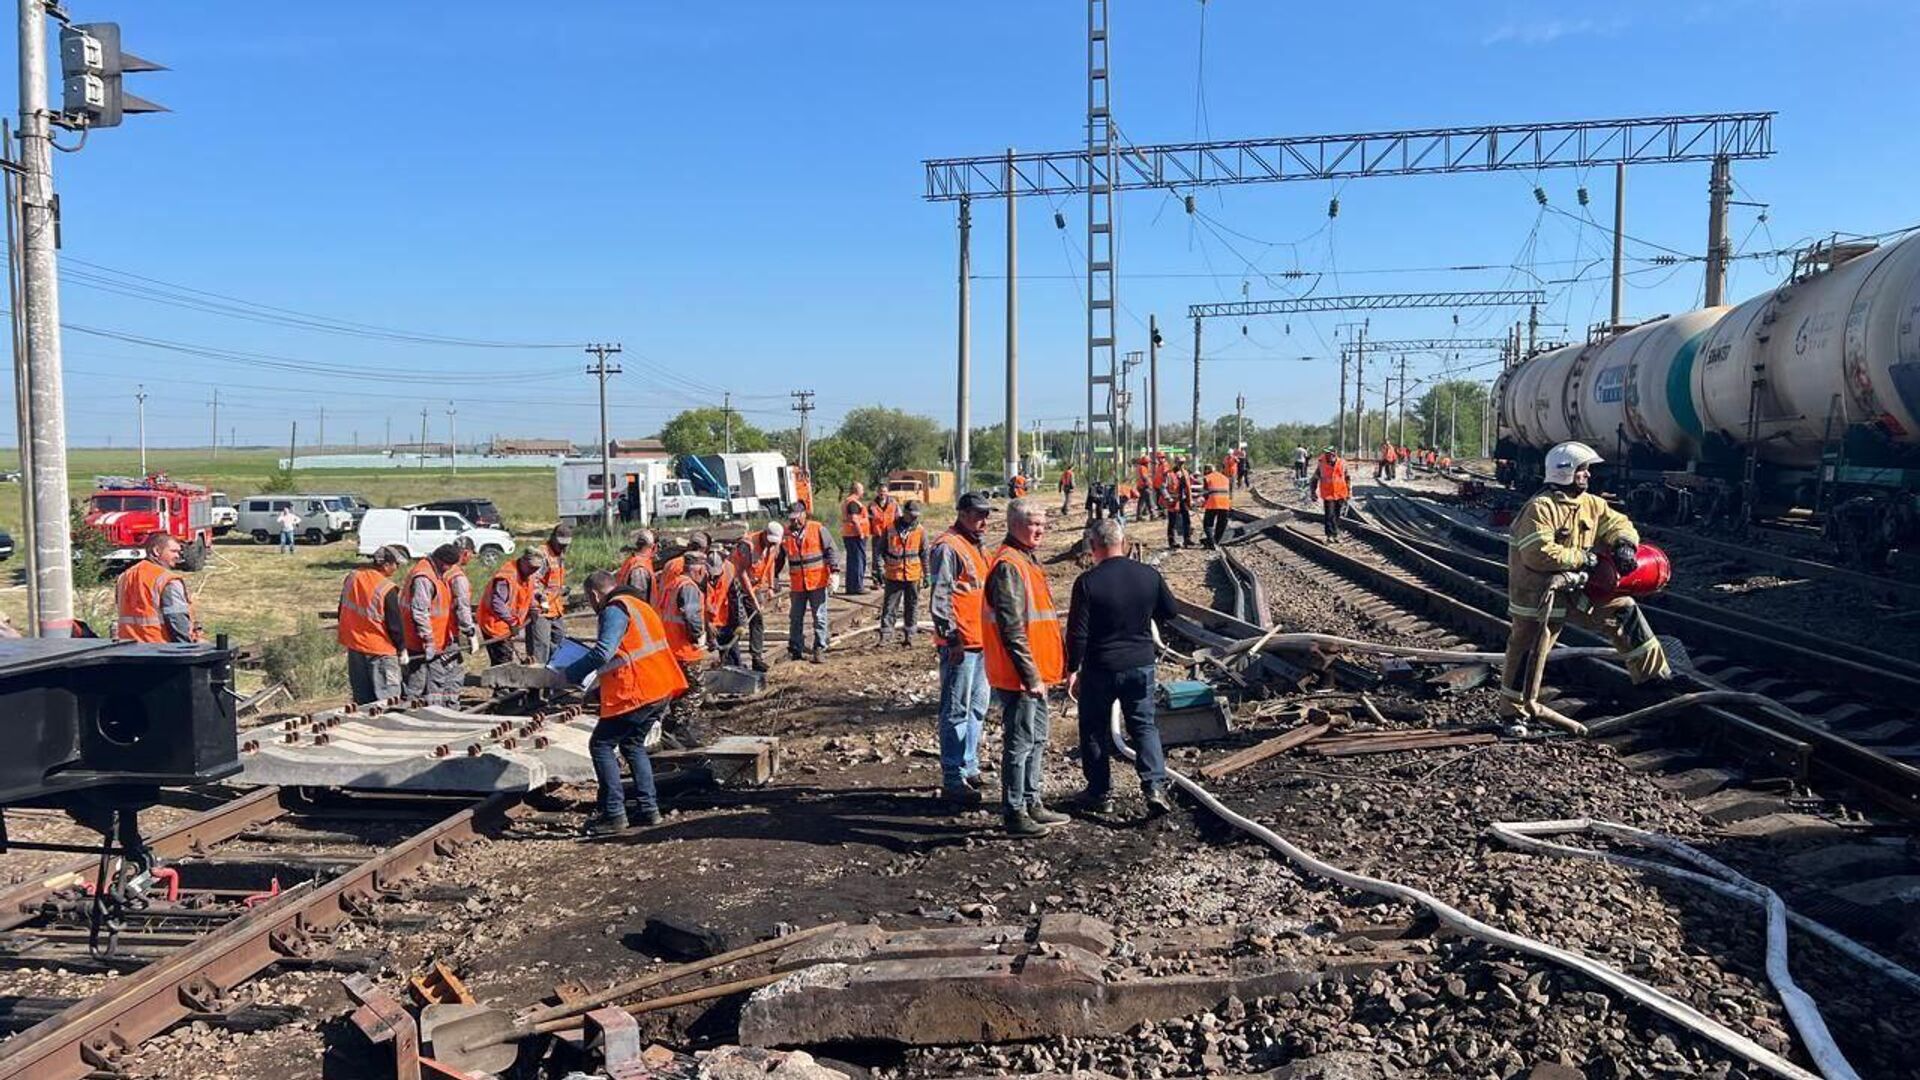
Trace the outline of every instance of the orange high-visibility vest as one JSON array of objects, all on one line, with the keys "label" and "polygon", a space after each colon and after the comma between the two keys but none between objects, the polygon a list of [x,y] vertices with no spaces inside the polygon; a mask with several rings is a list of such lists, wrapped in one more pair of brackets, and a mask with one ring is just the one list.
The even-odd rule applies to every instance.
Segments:
[{"label": "orange high-visibility vest", "polygon": [[826,561],[823,531],[819,522],[809,520],[798,535],[789,532],[782,542],[791,586],[796,592],[827,588],[831,580],[831,572]]},{"label": "orange high-visibility vest", "polygon": [[[504,639],[522,628],[531,612],[532,580],[521,573],[518,562],[514,561],[502,566],[490,579],[477,614],[477,622],[484,638]],[[499,617],[492,609],[491,598],[497,586],[504,582],[509,588],[509,604],[513,619],[511,623]]]},{"label": "orange high-visibility vest", "polygon": [[889,499],[884,504],[877,500],[868,509],[869,527],[873,537],[882,537],[891,530],[899,511],[898,504]]},{"label": "orange high-visibility vest", "polygon": [[1156,460],[1151,468],[1150,479],[1152,488],[1156,491],[1164,491],[1169,470],[1164,461]]},{"label": "orange high-visibility vest", "polygon": [[337,640],[340,645],[351,651],[374,656],[396,656],[399,650],[389,637],[385,622],[385,600],[397,587],[388,575],[372,567],[361,567],[350,573],[344,582],[338,608]]},{"label": "orange high-visibility vest", "polygon": [[744,552],[738,548],[729,556],[729,562],[736,567],[736,585],[744,582],[756,596],[771,590],[774,582],[774,571],[779,545],[768,544],[763,530],[749,536],[750,550]]},{"label": "orange high-visibility vest", "polygon": [[883,573],[886,581],[917,583],[923,579],[924,569],[923,553],[925,544],[924,531],[921,526],[916,525],[904,532],[894,528],[887,532],[883,557]]},{"label": "orange high-visibility vest", "polygon": [[1024,497],[1027,493],[1029,482],[1023,474],[1017,474],[1009,479],[1009,487],[1011,498],[1017,498]]},{"label": "orange high-visibility vest", "polygon": [[1382,445],[1379,457],[1379,462],[1392,463],[1396,458],[1396,450],[1392,443],[1388,442]]},{"label": "orange high-visibility vest", "polygon": [[429,607],[430,629],[434,639],[432,647],[436,653],[451,643],[453,631],[451,589],[442,575],[436,571],[430,559],[423,558],[412,567],[407,576],[403,600],[408,610],[403,618],[407,651],[417,657],[425,653],[427,644],[421,640],[411,615],[410,608],[415,580],[424,577],[432,582],[434,594]]},{"label": "orange high-visibility vest", "polygon": [[[117,618],[114,636],[116,640],[156,643],[168,643],[171,639],[162,611],[163,592],[175,580],[185,582],[181,577],[149,558],[142,560],[121,573],[115,584]],[[189,618],[195,628],[194,640],[198,640],[198,622],[192,599],[189,593]]]},{"label": "orange high-visibility vest", "polygon": [[957,557],[958,569],[952,584],[952,601],[954,628],[959,640],[939,640],[938,644],[948,645],[959,644],[965,651],[978,651],[983,647],[982,624],[983,592],[988,565],[984,554],[972,540],[956,529],[950,528],[935,541],[934,547],[948,546]]},{"label": "orange high-visibility vest", "polygon": [[704,659],[705,653],[699,642],[693,638],[683,613],[685,599],[690,593],[696,602],[695,606],[704,613],[706,599],[701,587],[683,574],[676,579],[667,594],[667,603],[659,613],[665,627],[666,640],[673,657],[682,662],[692,662]]},{"label": "orange high-visibility vest", "polygon": [[1071,491],[1074,486],[1074,473],[1072,468],[1068,466],[1060,475],[1058,479],[1058,489],[1063,492]]},{"label": "orange high-visibility vest", "polygon": [[671,653],[661,617],[649,604],[630,592],[617,592],[607,601],[625,608],[629,620],[616,654],[600,669],[598,684],[601,717],[616,717],[681,694],[689,687],[685,674]]},{"label": "orange high-visibility vest", "polygon": [[850,495],[842,505],[842,525],[841,534],[843,538],[851,538],[864,539],[869,535],[870,525],[866,509],[858,497]]},{"label": "orange high-visibility vest", "polygon": [[623,587],[633,587],[632,578],[635,571],[644,569],[647,573],[650,581],[654,572],[653,550],[631,552],[623,561],[616,574],[617,585]]},{"label": "orange high-visibility vest", "polygon": [[542,611],[548,618],[558,618],[564,615],[565,603],[563,592],[566,574],[566,570],[563,557],[548,544],[546,552],[547,563],[544,573],[545,596]]},{"label": "orange high-visibility vest", "polygon": [[1325,501],[1350,499],[1350,492],[1345,463],[1336,455],[1323,455],[1318,462],[1315,478],[1318,497]]},{"label": "orange high-visibility vest", "polygon": [[1231,484],[1227,476],[1216,470],[1209,470],[1204,479],[1204,510],[1225,510],[1231,508]]},{"label": "orange high-visibility vest", "polygon": [[704,593],[704,612],[709,627],[716,632],[730,626],[731,593],[736,583],[739,568],[730,560],[725,560],[717,572],[711,572]]},{"label": "orange high-visibility vest", "polygon": [[[1029,649],[1043,686],[1052,686],[1064,678],[1064,636],[1060,617],[1055,608],[1046,576],[1029,555],[1008,542],[997,550],[992,566],[1009,565],[1021,576],[1026,596],[1026,633]],[[983,656],[990,686],[1000,690],[1022,691],[1026,684],[1004,643],[997,620],[989,608],[982,619]]]}]

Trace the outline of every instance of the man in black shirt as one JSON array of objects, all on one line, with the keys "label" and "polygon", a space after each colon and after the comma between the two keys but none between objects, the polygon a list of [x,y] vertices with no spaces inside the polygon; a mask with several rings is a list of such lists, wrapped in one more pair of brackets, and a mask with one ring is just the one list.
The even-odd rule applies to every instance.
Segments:
[{"label": "man in black shirt", "polygon": [[1086,787],[1079,803],[1089,813],[1104,816],[1112,814],[1110,717],[1115,702],[1119,702],[1150,816],[1170,811],[1164,753],[1155,721],[1156,651],[1149,623],[1157,620],[1163,627],[1176,617],[1172,594],[1158,571],[1126,556],[1122,523],[1108,518],[1088,526],[1088,543],[1097,565],[1078,577],[1072,589],[1066,639],[1066,665],[1070,695],[1077,692],[1079,703],[1079,746]]}]

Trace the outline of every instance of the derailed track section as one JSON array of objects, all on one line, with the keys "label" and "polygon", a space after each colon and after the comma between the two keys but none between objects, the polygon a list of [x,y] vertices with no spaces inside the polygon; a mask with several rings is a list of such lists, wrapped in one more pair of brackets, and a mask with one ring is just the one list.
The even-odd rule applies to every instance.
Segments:
[{"label": "derailed track section", "polygon": [[[118,1073],[118,1065],[145,1040],[187,1019],[219,1020],[243,982],[281,963],[325,963],[324,935],[345,921],[366,915],[410,873],[450,853],[508,812],[516,797],[502,794],[485,800],[378,800],[336,807],[300,807],[285,789],[265,788],[207,812],[153,839],[152,845],[163,861],[172,861],[185,886],[165,903],[147,908],[156,920],[196,921],[199,933],[125,936],[129,943],[176,946],[169,952],[142,954],[149,962],[0,1046],[0,1080],[61,1080]],[[31,958],[35,948],[61,937],[48,918],[90,878],[91,863],[77,864],[0,895],[0,905],[14,958]],[[271,844],[271,827],[297,821],[312,823],[349,821],[378,822],[389,830],[397,823],[425,820],[427,826],[392,844],[375,841],[371,850],[345,859],[241,849],[244,844]],[[244,876],[277,863],[289,874],[305,873],[301,883],[259,891],[194,887],[195,879],[219,880],[222,873]],[[337,846],[342,832],[314,834]]]}]

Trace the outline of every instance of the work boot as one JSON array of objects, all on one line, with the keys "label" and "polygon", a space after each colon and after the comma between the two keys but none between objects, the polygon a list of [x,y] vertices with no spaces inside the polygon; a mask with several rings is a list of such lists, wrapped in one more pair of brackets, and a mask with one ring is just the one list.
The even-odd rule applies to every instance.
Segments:
[{"label": "work boot", "polygon": [[1027,807],[1027,816],[1034,822],[1042,826],[1049,826],[1066,823],[1071,820],[1069,815],[1046,808],[1042,803],[1035,801]]},{"label": "work boot", "polygon": [[964,784],[957,787],[943,787],[942,798],[963,808],[970,808],[982,805],[984,798],[980,791]]},{"label": "work boot", "polygon": [[[763,659],[754,659],[751,665],[752,670],[757,673],[766,673],[770,671],[770,665]],[[798,659],[798,655],[793,658]]]},{"label": "work boot", "polygon": [[634,827],[650,827],[659,825],[663,819],[662,813],[657,809],[643,810],[629,810],[629,820]]},{"label": "work boot", "polygon": [[976,773],[963,777],[963,782],[970,788],[976,791],[981,790],[984,784],[980,773]]},{"label": "work boot", "polygon": [[584,823],[583,830],[586,835],[595,837],[615,835],[626,831],[629,827],[629,819],[623,815],[609,815],[598,812]]},{"label": "work boot", "polygon": [[788,655],[789,659],[796,662],[802,661],[806,659],[806,655],[802,650],[796,649],[788,649]]},{"label": "work boot", "polygon": [[1004,828],[1008,835],[1017,838],[1033,838],[1046,835],[1049,830],[1044,826],[1038,823],[1025,811],[1015,811],[1004,816]]},{"label": "work boot", "polygon": [[812,652],[809,659],[811,663],[818,665],[824,664],[824,649],[820,647],[816,647]]},{"label": "work boot", "polygon": [[1164,785],[1160,784],[1148,784],[1143,787],[1142,795],[1149,817],[1156,817],[1172,812],[1173,806]]},{"label": "work boot", "polygon": [[1075,800],[1075,808],[1085,814],[1098,817],[1111,817],[1115,809],[1114,799],[1110,793],[1095,794],[1084,790]]}]

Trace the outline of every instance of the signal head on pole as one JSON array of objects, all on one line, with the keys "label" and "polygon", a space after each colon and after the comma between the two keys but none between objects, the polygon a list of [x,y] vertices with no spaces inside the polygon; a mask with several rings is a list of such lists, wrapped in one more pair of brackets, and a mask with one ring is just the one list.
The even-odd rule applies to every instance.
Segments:
[{"label": "signal head on pole", "polygon": [[121,50],[120,25],[108,22],[66,25],[61,31],[61,62],[63,81],[63,116],[58,119],[65,127],[94,128],[119,126],[125,113],[170,112],[165,106],[125,92],[122,83],[123,74],[169,70],[161,65]]}]

